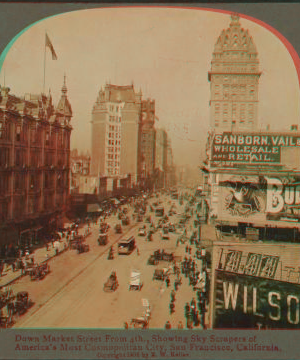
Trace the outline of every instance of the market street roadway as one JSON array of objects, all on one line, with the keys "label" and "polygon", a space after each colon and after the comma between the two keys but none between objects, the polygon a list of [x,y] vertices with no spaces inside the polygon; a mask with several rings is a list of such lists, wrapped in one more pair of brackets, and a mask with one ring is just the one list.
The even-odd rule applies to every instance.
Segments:
[{"label": "market street roadway", "polygon": [[[154,233],[153,242],[147,242],[145,237],[138,237],[138,228],[144,223],[135,223],[123,228],[124,232],[122,235],[116,235],[113,230],[114,224],[119,221],[114,217],[107,220],[111,226],[110,233],[110,242],[106,247],[102,247],[97,244],[98,226],[93,226],[93,232],[87,240],[91,249],[89,253],[78,254],[73,249],[54,259],[51,263],[52,272],[43,280],[39,282],[30,282],[27,276],[14,286],[14,292],[26,289],[36,304],[29,312],[17,320],[15,327],[22,328],[123,328],[125,321],[129,323],[131,319],[142,316],[144,311],[141,299],[148,299],[151,309],[150,328],[163,328],[167,320],[176,328],[180,319],[185,325],[184,306],[186,302],[191,300],[195,294],[188,284],[188,280],[182,276],[183,282],[176,294],[175,313],[171,315],[169,311],[170,295],[174,283],[175,275],[171,275],[171,285],[168,289],[164,281],[152,280],[154,269],[168,267],[170,263],[162,262],[155,266],[146,264],[149,257],[156,249],[164,249],[168,252],[173,252],[177,255],[185,256],[185,245],[176,246],[177,234],[171,234],[170,240],[162,240],[159,232]],[[120,238],[135,235],[140,254],[135,251],[128,256],[115,254],[114,260],[107,260],[109,246]],[[134,269],[140,270],[143,284],[141,291],[129,291],[130,272]],[[103,286],[112,271],[116,271],[119,285],[115,292],[109,293],[103,291]],[[168,203],[169,198],[164,198],[163,204],[167,212],[170,207]],[[155,214],[147,212],[153,219]],[[176,205],[179,210],[178,201]]]}]

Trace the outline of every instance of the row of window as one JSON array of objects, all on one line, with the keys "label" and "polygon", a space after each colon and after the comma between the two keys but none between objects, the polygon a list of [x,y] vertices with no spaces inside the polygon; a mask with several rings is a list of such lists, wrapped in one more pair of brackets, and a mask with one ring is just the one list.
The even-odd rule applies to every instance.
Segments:
[{"label": "row of window", "polygon": [[257,83],[257,81],[256,77],[253,77],[253,75],[245,76],[247,75],[213,75],[213,83],[221,84],[226,83],[231,84],[229,83],[242,84],[253,84]]},{"label": "row of window", "polygon": [[120,147],[112,147],[108,146],[107,148],[107,152],[120,152]]},{"label": "row of window", "polygon": [[109,131],[115,131],[120,132],[121,128],[121,126],[113,125],[109,125]]},{"label": "row of window", "polygon": [[109,132],[108,134],[108,138],[121,138],[121,134],[116,132],[116,133],[113,132]]},{"label": "row of window", "polygon": [[107,167],[106,172],[108,175],[119,175],[120,173],[118,169],[114,169],[108,168]]},{"label": "row of window", "polygon": [[[64,188],[68,187],[69,178],[67,174],[51,174],[45,173],[43,186],[46,188],[53,188],[55,184],[57,189]],[[27,189],[27,179],[26,174],[22,173],[15,173],[13,180],[13,191],[22,191]],[[29,190],[33,191],[37,191],[41,189],[41,176],[36,174],[29,174]],[[10,189],[10,185],[11,177],[7,175],[2,174],[0,178],[0,194],[4,195],[8,193]]]},{"label": "row of window", "polygon": [[[24,125],[17,124],[15,127],[15,141],[18,142],[26,142],[26,143],[30,141],[31,144],[35,144],[40,143],[41,138],[42,134],[41,132],[34,128],[29,128],[29,138],[28,135],[28,126]],[[58,133],[53,131],[50,135],[50,131],[47,131],[44,136],[45,136],[45,146],[52,146],[56,144],[58,148],[69,147],[69,134],[60,132]],[[12,140],[13,124],[0,121],[0,139],[5,140]],[[55,141],[57,136],[57,142]]]},{"label": "row of window", "polygon": [[109,116],[109,122],[121,123],[121,117],[117,116]]},{"label": "row of window", "polygon": [[119,159],[121,157],[117,154],[108,154],[107,157],[107,159],[111,160],[115,159]]},{"label": "row of window", "polygon": [[120,140],[114,140],[116,141],[112,140],[108,140],[108,145],[120,145]]}]

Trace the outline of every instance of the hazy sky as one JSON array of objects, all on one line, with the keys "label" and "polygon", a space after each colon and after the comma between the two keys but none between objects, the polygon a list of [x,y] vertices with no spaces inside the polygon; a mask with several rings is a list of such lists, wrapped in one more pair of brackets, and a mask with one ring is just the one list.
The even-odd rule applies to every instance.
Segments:
[{"label": "hazy sky", "polygon": [[[172,142],[175,162],[179,164],[199,165],[199,157],[205,145],[209,121],[209,109],[210,87],[207,74],[209,70],[215,43],[222,30],[230,25],[230,15],[204,10],[164,8],[144,8],[112,8],[74,11],[46,19],[33,26],[19,37],[5,58],[0,80],[3,85],[5,71],[5,84],[11,88],[11,93],[20,96],[26,93],[40,93],[43,89],[45,32],[47,31],[58,57],[56,61],[52,60],[48,48],[46,56],[46,93],[50,87],[55,106],[59,100],[65,72],[67,77],[68,97],[71,103],[74,116],[72,122],[73,127],[71,147],[86,150],[90,149],[92,107],[100,89],[106,82],[119,85],[127,85],[133,82],[136,90],[142,89],[143,98],[149,97],[156,100],[157,127],[164,127],[168,132]],[[291,124],[299,124],[299,87],[297,74],[291,56],[277,37],[263,27],[243,18],[241,13],[240,22],[243,28],[248,29],[257,47],[262,74],[259,86],[259,122],[264,130],[269,123],[272,130],[288,130]]]}]

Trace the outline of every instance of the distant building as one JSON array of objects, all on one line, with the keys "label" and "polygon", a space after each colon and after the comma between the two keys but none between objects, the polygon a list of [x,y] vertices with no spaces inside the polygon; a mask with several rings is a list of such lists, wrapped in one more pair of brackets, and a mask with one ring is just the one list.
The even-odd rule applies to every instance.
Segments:
[{"label": "distant building", "polygon": [[215,45],[211,65],[211,69],[208,74],[208,78],[211,84],[210,109],[210,124],[211,130],[220,131],[253,131],[257,130],[258,114],[258,88],[260,76],[258,54],[253,40],[248,31],[243,29],[240,24],[238,15],[232,14],[229,28],[222,31]]},{"label": "distant building", "polygon": [[154,129],[155,121],[155,101],[148,99],[146,100],[142,100],[142,110],[141,133],[141,147],[140,145],[141,153],[141,175],[144,179],[150,178],[154,175],[155,157],[155,127]]},{"label": "distant building", "polygon": [[71,179],[70,192],[73,193],[78,193],[79,191],[79,179],[82,175],[86,176],[90,175],[90,166],[91,158],[89,154],[87,153],[78,153],[78,149],[73,149],[71,152],[70,159]]},{"label": "distant building", "polygon": [[38,239],[40,230],[54,228],[67,210],[69,198],[70,143],[72,109],[67,97],[67,91],[66,82],[64,81],[61,97],[56,108],[52,105],[52,96],[26,94],[25,97],[20,98],[10,94],[10,89],[6,87],[1,87],[0,104],[0,243],[5,244],[29,244]]},{"label": "distant building", "polygon": [[138,182],[140,171],[140,129],[142,96],[141,92],[135,92],[133,85],[125,86],[120,86],[107,84],[100,91],[92,112],[92,139],[91,172],[92,175],[115,177],[122,176],[129,173],[134,183]]},{"label": "distant building", "polygon": [[165,187],[166,183],[166,179],[167,159],[167,132],[163,129],[156,129],[156,133],[155,154],[155,161],[156,183],[156,187],[162,188]]},{"label": "distant building", "polygon": [[167,141],[167,145],[166,152],[167,150],[166,163],[166,182],[165,186],[169,188],[170,187],[172,187],[176,185],[176,170],[173,159],[173,153],[171,145],[171,141],[169,138]]}]

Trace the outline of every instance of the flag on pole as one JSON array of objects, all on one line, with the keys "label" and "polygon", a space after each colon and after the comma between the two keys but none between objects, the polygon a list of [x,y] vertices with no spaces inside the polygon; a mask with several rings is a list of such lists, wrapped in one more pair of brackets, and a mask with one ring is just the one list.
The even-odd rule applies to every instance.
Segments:
[{"label": "flag on pole", "polygon": [[45,36],[46,34],[45,43],[45,47],[48,47],[50,49],[52,56],[52,60],[57,60],[57,56],[53,46],[46,32]]}]

